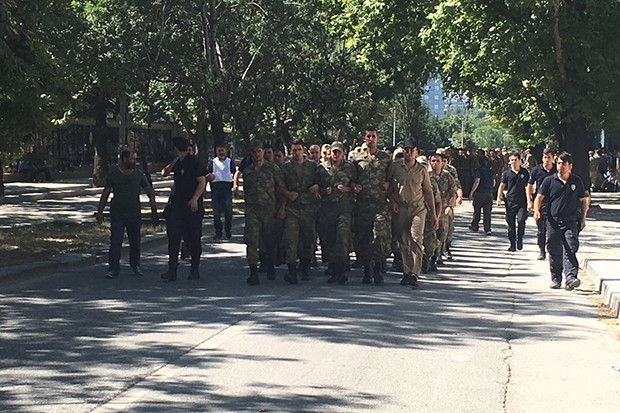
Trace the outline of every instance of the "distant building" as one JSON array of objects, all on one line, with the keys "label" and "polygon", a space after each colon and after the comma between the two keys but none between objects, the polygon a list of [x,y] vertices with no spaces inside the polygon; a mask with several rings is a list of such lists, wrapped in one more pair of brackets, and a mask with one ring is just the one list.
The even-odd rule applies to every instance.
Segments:
[{"label": "distant building", "polygon": [[430,79],[424,88],[423,100],[432,115],[439,119],[445,118],[447,111],[458,111],[458,109],[465,109],[468,104],[467,98],[463,96],[459,97],[450,97],[445,94],[443,90],[442,83],[439,79]]}]

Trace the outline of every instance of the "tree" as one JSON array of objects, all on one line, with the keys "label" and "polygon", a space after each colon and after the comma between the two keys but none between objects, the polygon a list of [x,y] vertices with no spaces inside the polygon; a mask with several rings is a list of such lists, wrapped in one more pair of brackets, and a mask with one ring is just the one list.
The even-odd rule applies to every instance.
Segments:
[{"label": "tree", "polygon": [[533,145],[552,135],[558,142],[560,149],[570,151],[575,158],[575,172],[587,178],[587,150],[591,144],[593,132],[603,127],[617,127],[620,115],[612,109],[619,103],[618,88],[620,80],[620,28],[617,24],[620,13],[620,3],[611,0],[533,1],[460,0],[456,1],[442,1],[431,16],[432,25],[425,33],[426,44],[439,61],[444,85],[456,92],[466,92],[475,99],[476,103],[495,117],[518,138]]}]

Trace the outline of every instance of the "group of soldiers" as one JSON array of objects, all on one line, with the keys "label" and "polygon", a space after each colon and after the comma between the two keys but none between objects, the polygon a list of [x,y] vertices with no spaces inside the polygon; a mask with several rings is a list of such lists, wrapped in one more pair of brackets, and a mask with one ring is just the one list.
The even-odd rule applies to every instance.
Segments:
[{"label": "group of soldiers", "polygon": [[273,156],[281,151],[255,143],[250,151],[252,161],[240,166],[233,184],[233,192],[237,192],[242,176],[245,202],[245,223],[244,236],[250,273],[247,282],[252,285],[258,284],[261,266],[268,279],[275,279],[275,267],[281,263],[287,263],[286,281],[291,284],[298,284],[297,273],[304,280],[309,278],[311,265],[319,244],[322,259],[327,265],[328,282],[343,284],[348,281],[347,273],[352,251],[364,271],[362,282],[366,284],[383,284],[387,258],[393,254],[395,268],[403,273],[401,284],[417,287],[420,274],[426,271],[436,271],[442,255],[451,260],[450,244],[453,227],[453,207],[462,201],[463,191],[458,180],[456,167],[449,165],[449,157],[445,150],[438,150],[428,158],[421,156],[417,142],[409,137],[402,147],[390,153],[378,148],[378,134],[374,126],[365,129],[362,145],[347,152],[343,143],[337,141],[329,145],[305,147],[301,140],[294,140],[290,146],[290,158]]}]

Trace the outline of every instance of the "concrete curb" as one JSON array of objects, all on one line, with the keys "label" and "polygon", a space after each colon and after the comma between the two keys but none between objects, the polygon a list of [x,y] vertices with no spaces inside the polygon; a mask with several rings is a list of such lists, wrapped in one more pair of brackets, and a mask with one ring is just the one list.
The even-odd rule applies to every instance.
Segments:
[{"label": "concrete curb", "polygon": [[611,309],[616,317],[620,318],[620,259],[613,259],[608,257],[606,258],[586,258],[583,265],[588,276],[593,280],[595,287],[602,296],[605,305]]}]

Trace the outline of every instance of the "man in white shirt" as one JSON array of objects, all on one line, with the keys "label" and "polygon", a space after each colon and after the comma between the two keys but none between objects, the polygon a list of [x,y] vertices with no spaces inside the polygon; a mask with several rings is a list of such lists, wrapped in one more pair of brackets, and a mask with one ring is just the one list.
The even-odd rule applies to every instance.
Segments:
[{"label": "man in white shirt", "polygon": [[[231,231],[232,221],[232,199],[233,177],[236,170],[235,164],[228,156],[228,148],[223,144],[216,146],[216,153],[217,157],[210,162],[207,168],[206,180],[211,184],[211,195],[214,223],[215,233],[214,240],[220,240],[224,229],[226,239],[230,239],[232,235]],[[221,214],[224,213],[225,219],[224,225],[222,225]]]}]

